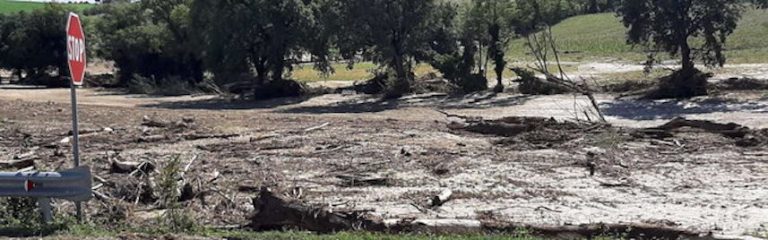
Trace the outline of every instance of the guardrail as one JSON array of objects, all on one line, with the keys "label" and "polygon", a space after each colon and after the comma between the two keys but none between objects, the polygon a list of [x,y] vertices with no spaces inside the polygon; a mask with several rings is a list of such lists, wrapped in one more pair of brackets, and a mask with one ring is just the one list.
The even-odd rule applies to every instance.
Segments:
[{"label": "guardrail", "polygon": [[89,167],[82,166],[59,172],[0,172],[0,197],[21,197],[36,198],[44,222],[50,222],[52,218],[50,202],[51,198],[79,202],[86,201],[92,198],[92,175]]}]

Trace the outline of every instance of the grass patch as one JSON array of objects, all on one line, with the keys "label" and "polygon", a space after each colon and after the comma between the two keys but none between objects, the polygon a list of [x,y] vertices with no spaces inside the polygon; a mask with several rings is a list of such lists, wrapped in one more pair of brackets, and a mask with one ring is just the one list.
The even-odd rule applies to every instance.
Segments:
[{"label": "grass patch", "polygon": [[[297,68],[292,72],[290,78],[298,81],[305,82],[328,81],[364,81],[373,78],[373,74],[378,67],[373,62],[361,62],[354,65],[352,69],[348,69],[347,64],[342,63],[334,64],[332,65],[335,71],[328,76],[324,76],[310,65],[304,65]],[[437,71],[427,64],[418,64],[414,71],[417,76],[421,76],[433,72]]]},{"label": "grass patch", "polygon": [[461,235],[449,234],[445,235],[441,234],[389,234],[366,232],[342,232],[331,234],[320,234],[302,231],[287,231],[257,232],[241,230],[222,230],[201,228],[194,231],[180,232],[175,233],[171,232],[161,232],[144,229],[136,229],[120,228],[113,230],[106,230],[95,225],[83,224],[76,224],[70,221],[71,224],[64,226],[59,223],[58,228],[52,228],[47,234],[29,235],[32,236],[45,236],[52,239],[106,238],[119,238],[122,236],[146,237],[171,235],[207,238],[228,239],[279,240],[294,240],[298,239],[307,240],[436,240],[542,240],[546,238],[535,237],[522,230],[518,233],[500,234],[473,234]]},{"label": "grass patch", "polygon": [[[333,81],[365,81],[373,78],[373,73],[378,67],[371,62],[356,63],[352,69],[348,69],[346,64],[332,64],[335,72],[327,76],[324,76],[310,65],[301,66],[297,68],[291,73],[290,78],[302,82]],[[439,73],[438,71],[427,64],[418,64],[415,69],[416,76],[423,76],[430,73]],[[527,67],[527,64],[519,63],[509,63],[502,76],[506,79],[517,77],[515,73],[509,69],[512,67]],[[563,65],[563,70],[567,72],[572,72],[577,71],[577,66],[573,65]],[[495,73],[491,71],[486,73],[486,77],[490,80],[494,80],[496,77]],[[554,64],[550,64],[550,69],[556,73],[560,72]],[[490,63],[489,68],[494,67]]]},{"label": "grass patch", "polygon": [[[46,4],[52,4],[50,3],[26,2],[13,1],[9,0],[0,0],[0,14],[4,14],[15,13],[22,11],[31,11],[35,9],[39,9],[45,7]],[[67,6],[71,6],[76,10],[81,11],[90,8],[94,6],[93,4],[64,4]]]},{"label": "grass patch", "polygon": [[[554,26],[552,30],[557,42],[564,61],[594,61],[609,58],[618,60],[637,61],[644,61],[646,57],[642,47],[636,47],[626,44],[626,30],[615,13],[604,13],[572,17]],[[768,11],[751,9],[745,12],[735,32],[728,38],[726,55],[729,63],[761,63],[768,62],[768,41],[764,41],[764,36],[768,35]],[[523,39],[517,39],[512,41],[508,49],[509,58],[516,60],[532,60],[531,56],[527,55],[528,50]],[[660,58],[667,58],[667,55],[659,55]],[[692,39],[694,43],[701,40]]]}]

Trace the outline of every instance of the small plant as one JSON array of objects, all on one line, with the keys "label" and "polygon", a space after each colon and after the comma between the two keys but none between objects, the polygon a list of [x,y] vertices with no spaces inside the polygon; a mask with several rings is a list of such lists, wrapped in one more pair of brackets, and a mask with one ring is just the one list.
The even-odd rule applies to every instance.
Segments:
[{"label": "small plant", "polygon": [[179,156],[174,156],[167,162],[164,168],[160,171],[160,175],[158,179],[158,194],[160,198],[159,203],[162,208],[166,209],[166,212],[162,215],[160,220],[166,228],[172,232],[190,232],[196,230],[196,224],[194,220],[178,201],[181,194],[180,189],[179,182],[182,178],[181,160]]}]

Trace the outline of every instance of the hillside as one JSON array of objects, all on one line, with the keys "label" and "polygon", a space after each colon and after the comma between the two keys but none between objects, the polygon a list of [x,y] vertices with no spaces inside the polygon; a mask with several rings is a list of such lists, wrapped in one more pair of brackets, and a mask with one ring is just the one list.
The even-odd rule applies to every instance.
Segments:
[{"label": "hillside", "polygon": [[[567,19],[553,27],[553,32],[562,51],[572,52],[563,56],[566,60],[573,61],[603,59],[607,58],[623,60],[645,60],[641,47],[633,47],[625,43],[625,29],[614,13],[597,14],[578,16]],[[768,62],[768,41],[765,41],[764,36],[768,36],[768,13],[764,10],[749,10],[744,15],[739,27],[728,40],[727,47],[727,54],[730,63],[761,63]],[[512,42],[509,49],[510,59],[526,58],[525,54],[524,39],[517,39]]]}]

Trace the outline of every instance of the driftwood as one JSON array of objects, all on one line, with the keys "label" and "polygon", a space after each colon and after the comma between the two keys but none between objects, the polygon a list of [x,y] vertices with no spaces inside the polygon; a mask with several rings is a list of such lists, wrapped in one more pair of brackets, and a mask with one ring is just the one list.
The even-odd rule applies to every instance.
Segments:
[{"label": "driftwood", "polygon": [[646,136],[659,139],[674,137],[674,131],[678,130],[681,128],[686,127],[703,130],[712,133],[719,134],[731,138],[744,138],[752,132],[749,128],[735,123],[721,124],[710,121],[698,120],[690,120],[683,118],[676,118],[663,125],[657,127],[641,129],[637,130],[635,133],[631,134],[636,137],[642,137]]},{"label": "driftwood", "polygon": [[304,133],[308,133],[314,131],[319,130],[326,127],[330,125],[329,121],[320,125],[308,128],[303,130]]},{"label": "driftwood", "polygon": [[444,190],[446,191],[443,191],[439,194],[432,197],[431,202],[432,207],[438,207],[442,206],[451,199],[452,195],[453,195],[453,191],[449,190]]},{"label": "driftwood", "polygon": [[343,213],[320,207],[312,207],[298,200],[290,199],[275,193],[266,188],[262,188],[258,197],[253,199],[255,213],[251,218],[251,223],[247,226],[257,231],[279,230],[292,228],[326,233],[331,232],[359,230],[380,231],[386,230],[382,220],[357,212],[351,212]]},{"label": "driftwood", "polygon": [[370,174],[358,173],[353,174],[340,174],[336,175],[336,178],[341,179],[341,186],[352,187],[377,186],[385,186],[389,184],[390,180],[388,177]]},{"label": "driftwood", "polygon": [[148,136],[143,136],[138,139],[138,142],[141,143],[148,143],[164,141],[169,139],[167,136],[163,135],[152,135]]},{"label": "driftwood", "polygon": [[10,161],[0,162],[0,168],[9,169],[22,169],[26,168],[33,167],[35,163],[34,159],[25,159],[23,160],[16,160]]},{"label": "driftwood", "polygon": [[13,159],[16,160],[22,160],[30,158],[35,158],[36,153],[36,149],[34,149],[27,152],[21,154],[15,155]]},{"label": "driftwood", "polygon": [[115,160],[112,160],[110,169],[111,173],[129,173],[134,176],[138,171],[141,171],[147,173],[155,170],[156,168],[153,163],[147,162],[123,162]]},{"label": "driftwood", "polygon": [[191,140],[210,139],[227,139],[232,138],[239,137],[242,135],[238,134],[189,134],[181,136],[183,139],[193,141]]},{"label": "driftwood", "polygon": [[644,224],[604,224],[600,223],[579,225],[541,225],[516,223],[493,220],[453,219],[398,219],[384,220],[371,214],[367,211],[339,210],[334,211],[325,207],[315,207],[295,199],[290,199],[280,194],[275,193],[266,188],[261,188],[258,197],[253,199],[255,214],[253,214],[247,227],[259,231],[291,229],[306,230],[325,233],[343,231],[364,231],[394,233],[449,233],[460,234],[483,233],[512,233],[524,229],[536,236],[541,236],[566,239],[592,239],[597,237],[614,236],[631,239],[717,239],[709,233],[695,232],[667,226]]}]

